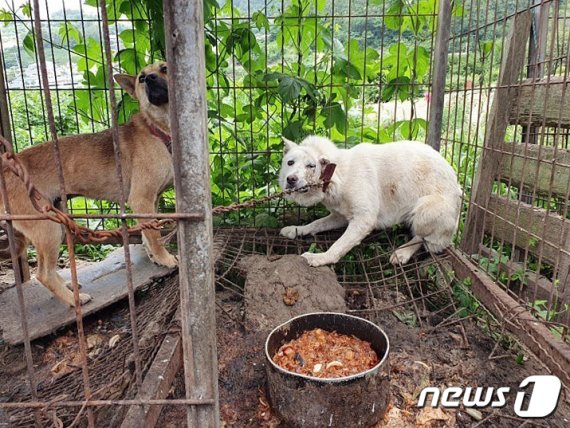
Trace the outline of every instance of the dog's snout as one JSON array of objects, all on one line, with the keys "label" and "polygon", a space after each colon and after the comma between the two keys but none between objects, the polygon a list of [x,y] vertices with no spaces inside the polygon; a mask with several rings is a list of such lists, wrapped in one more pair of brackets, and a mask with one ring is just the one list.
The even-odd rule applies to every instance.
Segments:
[{"label": "dog's snout", "polygon": [[297,175],[291,175],[287,177],[287,184],[291,186],[295,185],[298,181],[298,179]]},{"label": "dog's snout", "polygon": [[145,81],[147,82],[152,81],[156,81],[158,77],[159,76],[155,73],[151,73],[151,74],[146,75]]}]

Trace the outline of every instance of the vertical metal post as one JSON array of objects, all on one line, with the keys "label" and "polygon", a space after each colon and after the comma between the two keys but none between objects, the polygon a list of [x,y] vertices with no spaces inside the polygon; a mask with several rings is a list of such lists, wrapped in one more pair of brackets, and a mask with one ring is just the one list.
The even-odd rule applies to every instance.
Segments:
[{"label": "vertical metal post", "polygon": [[[528,60],[527,77],[538,80],[544,76],[545,70],[545,63],[547,43],[547,37],[550,6],[551,2],[542,0],[533,0],[533,6],[540,6],[532,9],[532,18],[530,31],[529,52]],[[537,144],[539,127],[531,126],[522,126],[522,142],[529,144]],[[521,201],[528,204],[532,204],[533,200],[532,193],[524,188],[520,188],[521,197]],[[518,261],[524,260],[524,252],[521,248],[515,247],[512,256],[513,260]]]},{"label": "vertical metal post", "polygon": [[[551,2],[542,0],[533,0],[533,6],[541,5],[532,9],[532,17],[529,48],[529,53],[527,75],[528,78],[539,79],[544,76],[545,68],[545,61],[547,42],[547,35],[549,16],[549,11]],[[538,138],[536,127],[529,127],[523,126],[522,135],[523,141],[532,144],[537,144]],[[528,204],[532,198],[525,200]]]},{"label": "vertical metal post", "polygon": [[3,54],[4,53],[0,52],[0,134],[10,142],[12,142],[11,133],[8,105],[7,94],[5,83],[4,72],[4,61]]},{"label": "vertical metal post", "polygon": [[547,36],[549,17],[549,13],[551,1],[539,0],[533,0],[533,6],[541,6],[533,9],[530,43],[529,44],[529,56],[527,77],[532,78],[540,78],[544,76],[545,68],[545,61],[547,42]]},{"label": "vertical metal post", "polygon": [[[4,75],[4,60],[2,52],[0,52],[0,136],[2,136],[11,143],[12,143],[11,127],[8,107],[8,99]],[[30,271],[26,253],[18,258],[19,270],[22,282],[27,282],[30,278]],[[4,150],[0,145],[0,153]],[[16,269],[14,269],[15,273]]]},{"label": "vertical metal post", "polygon": [[436,150],[440,151],[440,144],[443,113],[444,107],[445,85],[451,22],[452,0],[440,0],[439,5],[438,22],[435,49],[433,57],[434,64],[432,78],[432,93],[427,136],[427,143]]},{"label": "vertical metal post", "polygon": [[193,222],[182,220],[178,222],[179,272],[180,300],[186,399],[214,399],[214,405],[193,406],[188,408],[188,426],[199,428],[219,426],[219,412],[217,382],[217,365],[214,280],[212,261],[212,248],[213,244],[207,123],[203,6],[202,0],[173,0],[164,2],[166,42],[168,64],[170,113],[177,212],[203,212],[205,221]]}]

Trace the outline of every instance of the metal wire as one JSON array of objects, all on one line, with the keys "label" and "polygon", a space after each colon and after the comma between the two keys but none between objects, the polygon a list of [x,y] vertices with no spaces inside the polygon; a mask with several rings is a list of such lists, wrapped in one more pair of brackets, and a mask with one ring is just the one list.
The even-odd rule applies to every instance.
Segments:
[{"label": "metal wire", "polygon": [[[557,115],[551,113],[550,95],[558,90],[555,76],[567,82],[570,62],[570,32],[566,4],[557,0],[520,0],[513,2],[464,0],[462,15],[452,18],[442,131],[442,151],[457,169],[464,191],[464,209],[459,224],[461,232],[470,209],[482,212],[483,232],[469,238],[475,250],[471,261],[491,274],[500,286],[533,313],[562,340],[569,341],[570,311],[564,307],[570,288],[570,251],[567,225],[554,237],[550,232],[551,218],[565,225],[569,220],[570,166],[565,160],[570,132],[563,101],[567,94],[564,83]],[[17,63],[11,71],[21,77],[21,84],[5,75],[8,113],[16,152],[28,145],[52,138],[60,173],[62,201],[67,201],[56,137],[64,131],[74,133],[114,128],[114,152],[120,183],[122,176],[117,128],[120,109],[114,93],[112,50],[120,47],[120,32],[125,26],[153,24],[146,18],[109,18],[106,13],[116,6],[102,0],[96,10],[80,2],[78,14],[69,17],[63,1],[63,17],[51,17],[47,1],[41,11],[39,0],[33,0],[33,18],[20,15],[6,20],[18,49],[8,53],[6,34],[0,27],[3,71],[7,71],[7,60]],[[303,220],[319,213],[288,205],[276,190],[275,178],[281,157],[280,132],[290,122],[305,120],[305,111],[274,106],[272,88],[253,79],[246,81],[247,63],[257,60],[251,49],[243,59],[237,58],[237,45],[230,47],[212,42],[217,67],[207,75],[210,101],[236,112],[244,106],[252,106],[264,117],[261,121],[210,119],[211,165],[225,172],[213,178],[215,212],[221,216],[220,224],[242,226],[241,230],[219,231],[216,238],[220,243],[217,285],[243,298],[243,286],[234,277],[238,257],[245,254],[301,254],[312,242],[326,248],[338,237],[334,233],[305,241],[290,241],[271,233],[246,228],[261,223],[263,213],[278,220],[279,224]],[[384,25],[387,19],[416,17],[435,20],[438,12],[418,13],[391,14],[388,2],[332,1],[291,18],[299,25],[310,26],[316,35],[322,22],[333,41],[329,58],[297,49],[292,60],[285,48],[285,22],[279,19],[291,2],[263,2],[262,11],[270,24],[257,28],[254,18],[256,11],[250,2],[238,13],[239,5],[232,0],[226,9],[216,9],[206,29],[213,41],[235,28],[246,28],[248,43],[256,42],[265,56],[264,73],[277,70],[301,77],[301,68],[315,70],[311,81],[326,98],[347,86],[345,81],[319,81],[318,72],[330,73],[343,48],[356,41],[367,64],[371,48],[380,53],[378,65],[383,71],[391,42],[407,43],[416,50],[421,43],[435,51],[434,34],[427,34],[425,40],[408,40],[404,31],[391,35]],[[436,289],[422,277],[422,264],[418,261],[390,272],[386,267],[389,253],[399,244],[399,237],[382,232],[368,239],[383,245],[370,252],[358,249],[353,260],[346,260],[335,267],[344,288],[365,293],[367,306],[353,311],[373,319],[385,311],[407,310],[421,323],[426,324],[426,308],[441,316],[441,323],[427,326],[432,330],[457,321],[457,307],[450,284]],[[63,203],[71,211],[53,216],[41,208],[37,215],[13,214],[7,204],[0,220],[5,221],[13,248],[12,220],[58,219],[86,242],[116,238],[128,243],[128,233],[183,220],[202,221],[205,215],[195,212],[150,215],[127,213],[123,197],[120,205],[86,204],[82,209]],[[350,90],[357,94],[347,105],[343,131],[325,127],[313,118],[307,127],[316,133],[330,135],[346,146],[358,141],[373,141],[395,121],[418,118],[417,99],[403,116],[400,111],[404,103],[396,97],[383,114],[382,94],[388,86],[382,76],[374,79],[363,76],[362,82],[352,83]],[[47,409],[69,407],[70,424],[87,412],[90,426],[94,426],[93,412],[100,406],[155,405],[212,405],[212,400],[178,400],[96,399],[87,357],[81,307],[77,305],[77,326],[82,359],[81,378],[65,385],[83,389],[83,398],[70,397],[54,402],[38,391],[30,341],[24,341],[30,391],[20,402],[0,403],[0,408],[37,409],[36,420]],[[514,20],[528,10],[535,17],[532,29],[531,56],[515,82],[500,86],[497,74],[504,57],[508,33]],[[526,93],[536,108],[527,116],[521,104],[511,111],[505,139],[516,143],[499,149],[485,141],[486,126],[492,118],[491,107],[496,91],[512,89]],[[124,313],[131,327],[130,351],[134,356],[133,390],[140,386],[152,352],[137,348],[147,325],[145,311],[136,301],[132,285],[129,248],[125,245],[129,310]],[[499,212],[489,205],[471,201],[480,161],[487,154],[504,165],[493,178],[493,200],[511,206],[514,214]],[[65,41],[58,41],[54,25],[75,23],[84,41],[92,31],[105,49],[100,59],[72,47],[68,33]],[[63,52],[70,70],[77,59],[85,61],[87,70],[104,64],[104,84],[92,81],[96,76],[86,73],[82,84],[72,72],[68,83],[58,77],[56,61]],[[25,33],[33,28],[31,35],[37,47],[32,53],[34,62],[29,69],[43,84],[32,83],[26,76]],[[432,72],[425,80],[411,74],[408,89],[417,93],[432,91]],[[67,234],[76,303],[78,295],[72,234]],[[549,221],[536,225],[525,220],[528,211],[539,212]],[[502,323],[516,323],[520,315],[502,308]],[[109,219],[120,221],[120,231],[90,231],[107,225]],[[58,128],[69,104],[72,110],[70,126]],[[38,98],[43,118],[38,126],[32,114]],[[26,312],[18,274],[15,279],[22,313]],[[89,100],[88,112],[80,111],[76,101],[83,96]],[[129,219],[157,219],[128,229]],[[97,365],[96,386],[100,388],[103,368]],[[444,277],[443,260],[436,257],[439,276]],[[350,74],[349,64],[354,53],[348,49],[345,73]],[[298,31],[294,42],[301,46],[306,36]],[[381,301],[383,296],[398,297],[389,304]],[[86,219],[86,227],[76,225],[75,219]],[[399,50],[396,59],[399,72],[402,63]],[[27,126],[14,126],[22,117]],[[544,181],[528,179],[546,174]],[[13,108],[21,100],[22,111]],[[8,6],[16,12],[14,0]],[[26,337],[25,319],[21,322]],[[296,69],[291,62],[302,64]]]}]

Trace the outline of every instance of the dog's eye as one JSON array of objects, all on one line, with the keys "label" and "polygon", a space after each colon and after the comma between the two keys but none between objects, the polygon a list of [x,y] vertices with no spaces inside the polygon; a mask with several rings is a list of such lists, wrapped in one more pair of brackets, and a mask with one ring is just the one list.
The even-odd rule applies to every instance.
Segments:
[{"label": "dog's eye", "polygon": [[287,163],[288,166],[290,166],[294,165],[295,161],[294,163],[294,160],[289,160]]},{"label": "dog's eye", "polygon": [[314,164],[307,164],[307,168],[309,168],[313,169],[317,166]]},{"label": "dog's eye", "polygon": [[163,66],[160,68],[160,72],[164,74],[167,74],[167,66]]},{"label": "dog's eye", "polygon": [[144,83],[145,79],[146,76],[143,74],[142,73],[139,77],[139,83]]}]

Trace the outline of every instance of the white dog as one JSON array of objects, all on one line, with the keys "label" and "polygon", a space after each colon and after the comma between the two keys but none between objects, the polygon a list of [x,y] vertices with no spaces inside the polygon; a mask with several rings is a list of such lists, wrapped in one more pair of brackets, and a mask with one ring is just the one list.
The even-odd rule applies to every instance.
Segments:
[{"label": "white dog", "polygon": [[427,145],[419,142],[405,141],[377,145],[369,144],[360,144],[350,149],[338,149],[328,138],[309,136],[299,145],[285,139],[284,155],[279,180],[282,189],[299,189],[309,184],[318,182],[325,167],[331,162],[337,165],[326,191],[321,187],[313,187],[290,194],[288,198],[304,206],[309,206],[322,202],[330,212],[328,216],[304,226],[290,226],[282,228],[281,235],[293,239],[299,236],[318,233],[349,225],[343,235],[323,254],[306,253],[302,255],[312,267],[335,263],[375,229],[385,228],[401,223],[410,224],[414,237],[408,243],[398,248],[392,255],[390,261],[394,264],[405,264],[424,243],[431,252],[440,252],[451,244],[460,211],[461,193],[454,170],[440,154]]}]

